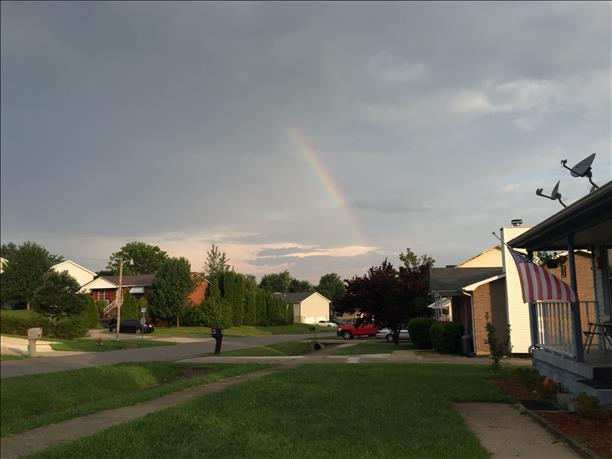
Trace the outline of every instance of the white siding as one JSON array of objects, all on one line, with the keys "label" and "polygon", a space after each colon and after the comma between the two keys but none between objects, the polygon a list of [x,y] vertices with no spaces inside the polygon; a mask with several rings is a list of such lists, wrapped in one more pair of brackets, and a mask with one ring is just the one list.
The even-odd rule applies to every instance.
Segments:
[{"label": "white siding", "polygon": [[70,276],[77,280],[77,281],[81,287],[93,280],[95,276],[95,273],[69,260],[67,260],[50,267],[54,270],[59,273],[63,272],[67,272]]},{"label": "white siding", "polygon": [[[523,302],[520,282],[517,269],[515,263],[505,245],[502,256],[504,270],[506,274],[506,293],[507,315],[511,331],[512,353],[528,353],[531,342],[529,310],[528,304]],[[530,229],[530,227],[505,227],[501,229],[502,239],[506,243]]]},{"label": "white siding", "polygon": [[502,267],[502,258],[501,251],[498,247],[494,247],[456,266],[460,268],[477,267]]},{"label": "white siding", "polygon": [[298,318],[297,322],[304,323],[314,324],[320,321],[329,321],[329,309],[330,301],[326,298],[318,293],[315,292],[301,302],[298,309],[294,304],[294,311],[299,309],[299,313],[294,313]]},{"label": "white siding", "polygon": [[118,286],[101,277],[99,277],[94,280],[83,286],[82,285],[81,293],[88,293],[92,290],[99,289],[117,289]]}]

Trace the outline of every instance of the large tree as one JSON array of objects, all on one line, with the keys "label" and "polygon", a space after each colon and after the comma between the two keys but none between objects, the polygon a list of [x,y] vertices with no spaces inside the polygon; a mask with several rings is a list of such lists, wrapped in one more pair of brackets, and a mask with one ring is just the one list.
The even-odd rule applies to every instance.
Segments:
[{"label": "large tree", "polygon": [[80,287],[79,283],[66,272],[59,273],[50,269],[43,277],[42,285],[36,289],[32,299],[32,306],[35,311],[52,319],[56,319],[65,316],[78,315],[83,313],[87,306],[87,301],[84,294],[79,293]]},{"label": "large tree", "polygon": [[287,292],[311,292],[315,290],[314,286],[310,282],[306,280],[300,280],[292,278],[289,285]]},{"label": "large tree", "polygon": [[164,262],[169,258],[166,252],[162,250],[157,246],[135,241],[126,244],[118,251],[111,255],[105,271],[107,273],[118,274],[121,260],[132,260],[131,266],[129,263],[124,263],[123,270],[123,275],[138,274],[155,274]]},{"label": "large tree", "polygon": [[413,270],[418,269],[421,267],[432,268],[436,260],[424,253],[421,257],[417,255],[408,247],[404,253],[400,253],[399,258],[403,263],[405,268],[408,268]]},{"label": "large tree", "polygon": [[280,273],[275,273],[267,274],[263,276],[260,282],[259,287],[265,290],[272,292],[288,292],[292,277],[288,271],[284,271]]},{"label": "large tree", "polygon": [[426,306],[427,302],[427,273],[429,268],[425,265],[412,268],[406,267],[400,267],[399,271],[394,268],[386,259],[380,266],[370,268],[364,276],[360,277],[356,276],[347,281],[347,289],[343,298],[339,302],[337,310],[351,312],[359,311],[361,315],[361,321],[376,323],[381,328],[389,328],[393,335],[395,344],[399,343],[399,333],[401,328],[412,318],[427,314]]},{"label": "large tree", "polygon": [[344,295],[346,291],[346,287],[344,283],[338,274],[334,273],[329,273],[321,276],[319,283],[315,289],[315,290],[323,295],[330,300],[334,304],[338,302]]},{"label": "large tree", "polygon": [[222,274],[230,270],[229,259],[225,252],[221,252],[218,247],[214,243],[206,255],[206,259],[202,268],[204,276],[210,279]]},{"label": "large tree", "polygon": [[179,317],[188,300],[188,295],[193,289],[194,285],[191,275],[191,269],[190,264],[186,258],[171,258],[165,261],[158,269],[153,280],[151,291],[149,295],[149,300],[151,307],[151,313],[155,318],[169,322],[176,320],[176,325],[179,326]]},{"label": "large tree", "polygon": [[61,260],[61,257],[52,255],[43,247],[37,243],[28,241],[16,247],[10,244],[4,246],[4,251],[8,256],[8,263],[4,266],[4,270],[0,277],[0,301],[3,303],[22,303],[26,304],[29,310],[35,292],[43,283],[43,278],[51,266]]}]

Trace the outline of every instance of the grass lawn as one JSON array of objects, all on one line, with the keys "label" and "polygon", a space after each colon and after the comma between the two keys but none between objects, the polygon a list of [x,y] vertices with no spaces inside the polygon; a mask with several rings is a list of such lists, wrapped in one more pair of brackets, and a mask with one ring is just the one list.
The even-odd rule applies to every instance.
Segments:
[{"label": "grass lawn", "polygon": [[258,347],[222,352],[220,356],[292,356],[303,355],[314,351],[310,342],[304,342],[296,341],[294,342],[284,342]]},{"label": "grass lawn", "polygon": [[137,453],[139,457],[222,458],[319,458],[342,457],[371,458],[465,458],[476,459],[489,457],[452,405],[451,401],[506,401],[505,396],[489,379],[491,374],[486,367],[462,365],[379,365],[304,365],[207,395],[186,404],[150,415],[132,422],[111,428],[94,436],[49,449],[35,456],[45,458],[120,457],[130,457]]},{"label": "grass lawn", "polygon": [[[240,365],[215,364],[211,365],[185,365],[169,362],[148,362],[146,363],[128,363],[37,375],[33,375],[3,379],[0,388],[0,432],[1,436],[104,410],[130,405],[200,384],[217,380],[262,368],[258,364]],[[196,367],[212,369],[194,377],[188,377],[184,371]]]},{"label": "grass lawn", "polygon": [[96,340],[88,339],[81,339],[77,340],[67,341],[51,344],[51,348],[56,351],[72,351],[95,352],[101,352],[125,349],[173,345],[177,343],[160,341],[144,340],[139,339],[114,341],[115,340],[104,340],[102,346],[98,345]]},{"label": "grass lawn", "polygon": [[336,355],[354,355],[377,354],[389,354],[397,350],[414,350],[415,346],[411,342],[400,341],[399,345],[379,340],[377,341],[368,341],[360,343],[357,343],[353,346],[338,349],[333,353]]},{"label": "grass lawn", "polygon": [[[224,336],[266,336],[282,334],[301,334],[314,333],[309,330],[310,325],[304,324],[294,324],[292,325],[270,326],[248,326],[232,327],[224,330]],[[171,336],[201,338],[211,338],[211,329],[207,327],[180,327],[178,328],[156,328],[153,334],[155,336]],[[321,327],[317,326],[318,333],[327,332],[335,332],[335,329],[327,327]]]},{"label": "grass lawn", "polygon": [[0,354],[0,361],[11,360],[20,360],[27,359],[28,357],[24,355],[1,354]]}]

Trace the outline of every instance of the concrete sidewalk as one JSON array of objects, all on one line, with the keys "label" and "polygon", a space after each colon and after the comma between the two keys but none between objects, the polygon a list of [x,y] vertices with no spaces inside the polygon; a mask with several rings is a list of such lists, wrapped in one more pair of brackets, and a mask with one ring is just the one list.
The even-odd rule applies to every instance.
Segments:
[{"label": "concrete sidewalk", "polygon": [[278,368],[268,368],[226,379],[215,383],[205,384],[181,391],[172,393],[146,402],[75,418],[12,435],[2,438],[0,445],[0,458],[5,459],[11,459],[35,453],[42,450],[59,444],[95,434],[113,426],[127,422],[154,412],[184,403],[206,394],[222,390],[230,386],[263,377],[279,370]]},{"label": "concrete sidewalk", "polygon": [[495,403],[455,403],[454,407],[461,413],[470,429],[476,434],[482,446],[490,452],[493,458],[504,459],[508,458],[533,459],[578,459],[582,457],[566,444],[555,437],[531,418],[520,414],[518,410],[507,404]]}]

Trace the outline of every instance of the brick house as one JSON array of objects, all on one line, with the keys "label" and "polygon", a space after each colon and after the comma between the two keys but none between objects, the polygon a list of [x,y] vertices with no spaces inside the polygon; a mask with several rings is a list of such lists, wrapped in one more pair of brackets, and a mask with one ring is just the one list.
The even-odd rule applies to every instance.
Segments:
[{"label": "brick house", "polygon": [[[517,292],[520,288],[514,264],[509,262],[507,266],[475,267],[465,267],[461,264],[451,268],[431,268],[430,273],[430,293],[451,299],[452,319],[463,324],[466,334],[471,336],[473,349],[476,355],[485,355],[489,353],[486,328],[487,316],[496,329],[498,339],[502,339],[507,326],[511,325],[510,337],[514,354],[528,354],[531,343],[529,336],[529,309]],[[589,252],[578,252],[576,258],[576,269],[579,287],[581,292],[581,305],[584,314],[591,317],[595,316],[592,258]],[[567,262],[563,254],[558,254],[547,269],[569,284]],[[524,232],[521,228],[503,228],[509,237]],[[486,262],[502,261],[502,257],[493,258],[488,255]],[[490,254],[492,248],[482,254]],[[471,263],[466,266],[478,265]]]}]

